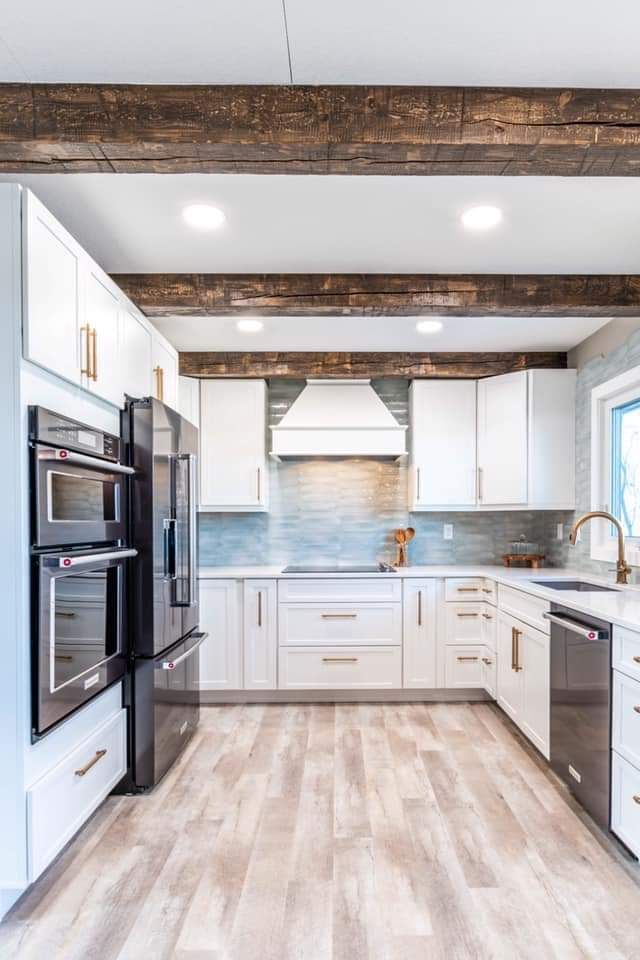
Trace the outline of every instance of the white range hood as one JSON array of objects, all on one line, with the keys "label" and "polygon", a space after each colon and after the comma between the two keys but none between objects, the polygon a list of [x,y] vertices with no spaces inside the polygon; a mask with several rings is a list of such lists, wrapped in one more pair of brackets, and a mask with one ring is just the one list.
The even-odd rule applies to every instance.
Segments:
[{"label": "white range hood", "polygon": [[398,423],[367,380],[329,380],[309,379],[306,386],[277,426],[272,427],[272,455],[277,458],[332,457],[358,457],[395,459],[406,454],[405,427]]}]

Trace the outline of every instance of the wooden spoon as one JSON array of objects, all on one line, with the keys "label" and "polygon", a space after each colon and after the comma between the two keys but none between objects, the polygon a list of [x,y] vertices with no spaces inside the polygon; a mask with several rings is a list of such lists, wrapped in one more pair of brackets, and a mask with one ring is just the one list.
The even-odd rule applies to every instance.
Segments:
[{"label": "wooden spoon", "polygon": [[395,538],[398,543],[402,544],[406,543],[406,531],[400,528],[395,531]]},{"label": "wooden spoon", "polygon": [[406,541],[407,543],[411,541],[414,537],[415,535],[415,529],[412,527],[407,527],[405,533]]}]

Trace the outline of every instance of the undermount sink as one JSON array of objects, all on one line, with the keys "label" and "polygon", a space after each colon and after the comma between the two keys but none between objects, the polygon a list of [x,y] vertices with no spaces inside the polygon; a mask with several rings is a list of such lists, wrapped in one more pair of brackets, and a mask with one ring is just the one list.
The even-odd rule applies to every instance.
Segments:
[{"label": "undermount sink", "polygon": [[599,584],[595,584],[584,581],[572,580],[531,580],[534,584],[560,591],[593,592],[615,592],[617,588],[612,586],[606,586]]}]

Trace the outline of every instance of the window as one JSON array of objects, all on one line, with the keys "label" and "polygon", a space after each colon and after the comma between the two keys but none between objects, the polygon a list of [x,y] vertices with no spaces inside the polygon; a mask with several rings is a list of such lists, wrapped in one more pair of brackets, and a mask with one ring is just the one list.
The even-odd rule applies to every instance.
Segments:
[{"label": "window", "polygon": [[[621,522],[626,537],[630,538],[629,555],[640,550],[640,368],[635,368],[595,388],[592,392],[591,500],[591,510],[608,510]],[[615,559],[617,551],[615,528],[605,521],[596,521],[592,524],[591,539],[591,558],[605,561]]]}]

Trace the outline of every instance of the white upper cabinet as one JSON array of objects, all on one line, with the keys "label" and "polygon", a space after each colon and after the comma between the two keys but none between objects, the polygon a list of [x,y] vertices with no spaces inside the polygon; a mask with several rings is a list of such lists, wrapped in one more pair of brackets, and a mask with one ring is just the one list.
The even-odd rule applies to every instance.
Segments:
[{"label": "white upper cabinet", "polygon": [[575,505],[574,451],[575,445],[575,370],[524,370],[478,381],[414,381],[410,390],[411,431],[411,463],[409,487],[409,510],[573,509]]},{"label": "white upper cabinet", "polygon": [[264,380],[202,380],[200,390],[200,461],[201,465],[200,492],[201,509],[210,511],[243,512],[264,511],[268,509],[268,474],[266,460],[266,384]]},{"label": "white upper cabinet", "polygon": [[81,329],[82,375],[81,385],[114,405],[120,405],[123,401],[123,391],[120,346],[120,307],[119,292],[109,279],[93,262],[85,260],[83,264],[84,284],[84,298],[83,321]]},{"label": "white upper cabinet", "polygon": [[450,509],[473,507],[476,503],[476,382],[460,380],[419,380],[412,383],[410,390],[411,446],[410,495],[410,509]]},{"label": "white upper cabinet", "polygon": [[478,381],[478,501],[483,506],[526,505],[527,501],[528,452],[527,433],[527,373],[523,371]]},{"label": "white upper cabinet", "polygon": [[178,410],[178,356],[176,351],[163,336],[154,329],[152,337],[152,395],[173,409]]},{"label": "white upper cabinet", "polygon": [[122,386],[125,393],[130,396],[136,398],[146,397],[151,394],[152,360],[152,332],[149,326],[132,305],[124,301],[121,308],[121,316]]},{"label": "white upper cabinet", "polygon": [[81,280],[81,261],[84,253],[73,238],[29,191],[23,191],[23,245],[24,357],[74,383],[80,383],[80,338],[82,285]]},{"label": "white upper cabinet", "polygon": [[178,379],[178,410],[181,415],[195,425],[199,427],[200,421],[200,380],[192,377],[180,376]]}]

